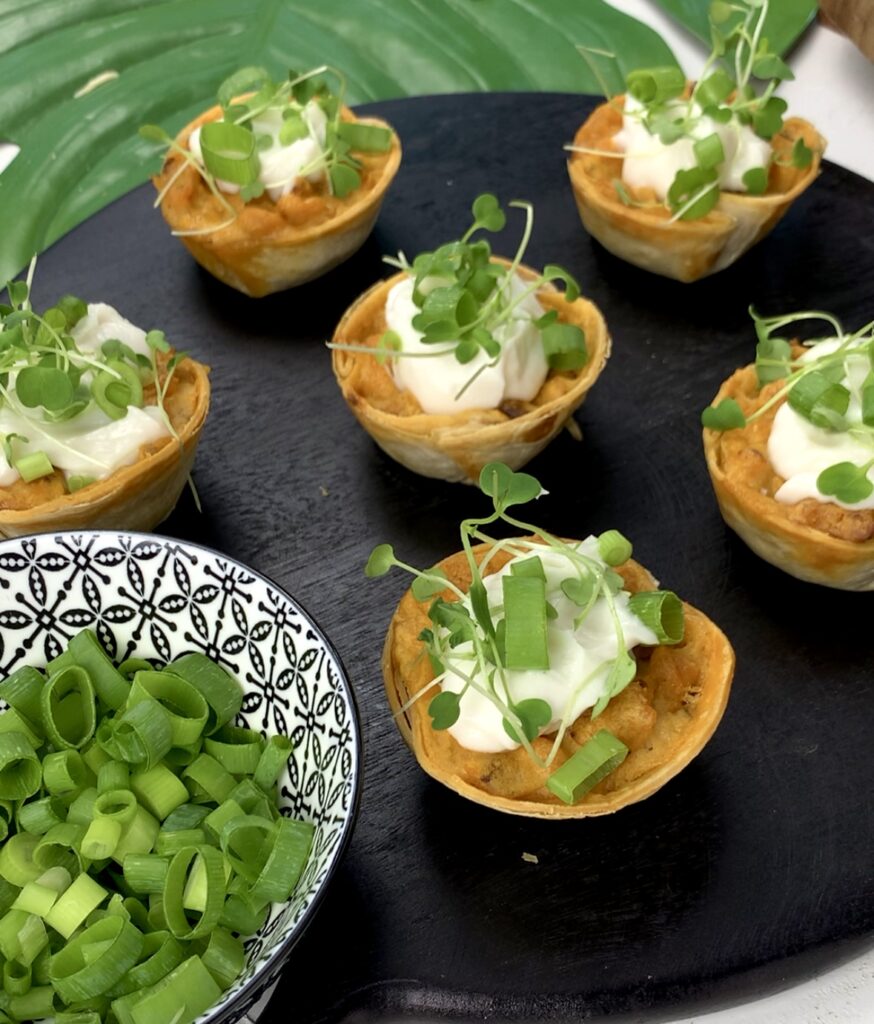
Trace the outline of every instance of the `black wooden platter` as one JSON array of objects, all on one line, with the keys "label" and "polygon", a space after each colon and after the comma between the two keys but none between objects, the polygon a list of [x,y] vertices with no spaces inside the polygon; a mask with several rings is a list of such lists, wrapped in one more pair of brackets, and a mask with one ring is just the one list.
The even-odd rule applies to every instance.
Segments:
[{"label": "black wooden platter", "polygon": [[[41,256],[35,286],[37,308],[68,292],[111,303],[143,328],[162,327],[174,344],[212,365],[213,402],[195,467],[203,514],[187,495],[160,531],[211,545],[268,574],[302,601],[332,638],[346,664],[361,708],[365,747],[365,789],[353,842],[313,925],[291,955],[265,1020],[312,1022],[379,1018],[618,1019],[657,1021],[672,1013],[769,992],[843,959],[867,941],[874,925],[872,891],[874,686],[871,636],[874,595],[842,593],[798,582],[757,559],[723,526],[702,459],[698,416],[725,376],[754,355],[747,305],[769,312],[829,308],[855,327],[870,318],[874,251],[874,185],[831,164],[770,237],[728,271],[694,285],[680,285],[631,268],[606,253],[580,228],[561,151],[595,101],[577,96],[495,94],[395,100],[367,107],[397,126],[405,158],[372,237],[351,261],[313,284],[263,300],[249,300],[208,277],[168,233],[147,185],[105,209]],[[356,424],[339,394],[324,345],[341,313],[362,290],[387,273],[380,256],[402,249],[411,256],[462,233],[472,199],[483,190],[536,203],[536,226],[525,262],[565,264],[605,314],[615,343],[609,366],[577,416],[585,442],[564,435],[528,467],[550,492],[529,514],[556,534],[580,537],[615,526],[635,541],[635,554],[662,582],[717,620],[736,647],[738,667],[729,709],[712,742],[694,763],[656,795],[607,819],[546,823],[505,816],[465,802],[421,773],[397,733],[384,701],[379,661],[385,626],[407,582],[398,574],[366,582],[361,570],[372,546],[389,540],[404,559],[424,567],[458,548],[457,520],[486,508],[475,489],[419,478],[386,458]],[[517,214],[495,249],[510,255],[522,223]]]}]

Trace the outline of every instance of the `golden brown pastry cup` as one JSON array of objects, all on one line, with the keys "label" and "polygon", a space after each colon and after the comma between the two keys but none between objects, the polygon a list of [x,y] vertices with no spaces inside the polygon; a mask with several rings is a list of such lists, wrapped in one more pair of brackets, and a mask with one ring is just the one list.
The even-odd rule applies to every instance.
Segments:
[{"label": "golden brown pastry cup", "polygon": [[[362,164],[363,185],[343,199],[320,195],[298,196],[294,192],[274,203],[266,194],[245,204],[237,194],[223,195],[237,215],[231,224],[205,234],[181,235],[180,239],[201,266],[228,285],[252,297],[262,297],[306,282],[323,274],[351,256],[364,242],[376,221],[383,198],[400,165],[401,149],[397,135],[385,122],[374,118],[357,118],[344,107],[343,118],[392,130],[392,147],[386,154],[355,154]],[[187,232],[225,223],[230,215],[193,168],[186,169],[168,191],[160,207],[172,231]],[[188,124],[175,139],[187,151],[189,135],[195,128],[221,117],[221,107],[213,107]],[[179,169],[182,158],[171,150],[154,182],[159,193]]]},{"label": "golden brown pastry cup", "polygon": [[[576,371],[551,371],[537,396],[531,402],[509,403],[511,415],[499,409],[474,409],[451,414],[425,414],[411,393],[398,390],[388,369],[366,353],[332,350],[332,366],[345,400],[363,428],[389,456],[416,473],[452,482],[477,482],[482,467],[492,461],[502,461],[515,470],[527,463],[556,436],[585,398],[606,364],[612,345],[603,316],[593,303],[581,297],[570,303],[559,290],[548,284],[536,294],[543,308],[557,310],[561,322],[575,324],[584,331],[588,355],[586,365]],[[346,312],[334,332],[333,342],[376,346],[386,326],[384,312],[388,291],[406,275],[400,273],[369,288]],[[518,272],[533,279],[536,271],[523,266]]]},{"label": "golden brown pastry cup", "polygon": [[[548,819],[578,818],[608,814],[652,795],[700,753],[718,725],[727,704],[736,661],[727,637],[703,613],[684,603],[686,630],[684,643],[673,647],[637,648],[638,670],[636,678],[593,723],[588,710],[569,728],[551,769],[540,769],[523,749],[496,753],[480,753],[464,749],[448,732],[432,730],[426,708],[436,688],[403,711],[406,702],[435,678],[418,633],[429,626],[428,602],[420,602],[407,590],[390,623],[383,650],[382,665],[387,696],[399,728],[421,767],[431,776],[465,798],[506,813]],[[574,805],[564,804],[545,787],[548,776],[600,729],[608,729],[631,749],[623,764]],[[633,560],[618,568],[629,591],[651,590],[657,585],[649,573]],[[470,572],[463,551],[439,563],[449,579],[463,590],[470,588]],[[532,744],[543,758],[550,752],[554,737],[545,735]],[[511,557],[503,551],[490,562],[490,571],[496,571]],[[490,547],[482,544],[473,550],[479,563]],[[446,590],[442,596],[449,601],[453,595]]]},{"label": "golden brown pastry cup", "polygon": [[[654,204],[643,208],[624,205],[615,191],[614,181],[621,180],[623,156],[618,149],[616,158],[572,152],[567,165],[579,214],[586,230],[613,254],[645,270],[688,283],[727,268],[774,228],[795,199],[817,178],[826,141],[807,121],[791,117],[771,142],[775,154],[788,161],[794,143],[800,137],[813,152],[812,162],[805,170],[771,163],[767,191],[760,196],[722,191],[717,205],[701,219],[670,221],[672,215],[651,193],[627,189],[632,196]],[[623,95],[597,107],[576,133],[573,145],[602,150],[614,150],[612,139],[622,126]]]},{"label": "golden brown pastry cup", "polygon": [[197,444],[209,408],[210,390],[207,367],[187,357],[176,368],[164,403],[179,438],[164,438],[141,447],[137,462],[119,469],[108,477],[72,493],[65,493],[62,474],[57,471],[49,477],[29,483],[19,480],[10,488],[0,488],[0,537],[10,537],[60,530],[83,529],[117,529],[149,531],[171,513],[192,470]]},{"label": "golden brown pastry cup", "polygon": [[[778,405],[748,427],[724,432],[703,429],[704,454],[720,510],[726,522],[756,554],[777,567],[802,580],[844,590],[865,591],[874,590],[874,510],[846,510],[833,503],[811,499],[792,505],[777,501],[773,495],[784,481],[772,469],[767,457],[767,441]],[[749,417],[782,382],[759,389],[754,364],[735,371],[721,386],[713,405],[728,397],[736,400]]]}]

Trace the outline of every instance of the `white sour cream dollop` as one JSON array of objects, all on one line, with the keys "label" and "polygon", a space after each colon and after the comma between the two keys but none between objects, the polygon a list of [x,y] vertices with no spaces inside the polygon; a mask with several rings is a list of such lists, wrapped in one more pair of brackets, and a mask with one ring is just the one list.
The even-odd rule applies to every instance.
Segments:
[{"label": "white sour cream dollop", "polygon": [[[776,413],[768,441],[768,457],[774,469],[785,481],[775,494],[776,500],[790,505],[808,498],[836,504],[848,509],[874,509],[874,494],[855,504],[846,504],[833,496],[821,494],[815,482],[822,471],[840,462],[850,462],[862,466],[874,458],[874,448],[846,432],[829,431],[813,425],[784,402]],[[846,418],[850,424],[861,424],[861,393],[863,384],[870,370],[870,361],[866,350],[850,351],[845,360],[846,376],[842,382],[851,392]],[[835,351],[841,343],[836,339],[818,343],[801,357],[801,362],[808,362]],[[874,466],[867,474],[874,482]]]},{"label": "white sour cream dollop", "polygon": [[[514,703],[538,697],[550,705],[553,720],[540,732],[547,735],[557,729],[566,710],[571,722],[596,703],[605,694],[611,663],[620,651],[615,624],[606,600],[600,596],[580,627],[574,628],[574,620],[582,610],[559,589],[561,581],[578,573],[570,559],[559,551],[539,546],[535,551],[527,551],[519,558],[528,558],[535,554],[541,558],[546,578],[547,599],[557,611],[557,618],[548,620],[549,670],[506,671],[508,689]],[[516,749],[519,745],[505,732],[502,712],[484,696],[469,687],[460,700],[460,716],[448,732],[465,748],[481,752],[496,752]],[[613,598],[623,633],[622,649],[629,650],[638,644],[656,645],[657,637],[628,607],[629,593],[620,590]],[[502,615],[502,577],[509,573],[514,559],[498,572],[484,578],[490,609],[496,619]],[[451,656],[445,663],[446,673],[441,689],[459,693],[464,689],[464,680],[454,670]],[[460,644],[454,651],[457,669],[469,674],[475,663],[471,658],[471,644]],[[580,552],[603,566],[595,537],[590,537],[577,546]],[[485,679],[474,676],[482,686],[488,686]]]},{"label": "white sour cream dollop", "polygon": [[[251,125],[256,138],[265,135],[272,139],[271,146],[258,151],[260,166],[259,178],[271,200],[276,201],[293,190],[302,176],[313,182],[320,180],[324,175],[323,157],[326,140],[327,117],[317,101],[310,101],[302,108],[301,115],[309,133],[306,137],[299,139],[288,145],[281,145],[278,135],[283,124],[282,109],[269,108],[252,120]],[[189,150],[202,167],[201,127],[190,132]],[[217,178],[217,185],[225,193],[238,193],[241,187]]]},{"label": "white sour cream dollop", "polygon": [[[55,468],[63,470],[66,476],[79,475],[103,479],[122,467],[136,462],[141,446],[169,435],[169,431],[158,406],[128,407],[126,416],[114,421],[94,403],[78,416],[70,420],[55,423],[43,420],[36,409],[31,412],[32,420],[5,402],[0,410],[0,433],[6,435],[12,433],[28,438],[27,442],[15,439],[14,448],[16,457],[40,451],[45,452]],[[150,355],[145,332],[125,319],[111,306],[101,303],[92,303],[87,306],[88,312],[70,332],[78,348],[84,353],[98,352],[104,341],[118,339],[135,352]],[[20,473],[8,463],[0,448],[0,486],[9,486],[19,479]],[[93,376],[87,370],[82,377],[82,384],[88,386]]]},{"label": "white sour cream dollop", "polygon": [[[693,147],[695,141],[717,133],[722,143],[726,160],[718,166],[720,189],[735,192],[747,192],[742,178],[746,172],[754,168],[770,166],[771,143],[758,137],[749,126],[742,125],[735,120],[722,124],[702,115],[697,105],[693,105],[693,115],[700,118],[691,131],[692,138],[685,137],[666,145],[648,131],[641,117],[643,106],[631,96],[626,96],[622,128],[612,140],[624,153],[622,179],[625,184],[637,188],[651,188],[659,198],[664,201],[678,171],[698,166]],[[678,107],[685,105],[678,102],[671,105]]]},{"label": "white sour cream dollop", "polygon": [[[392,370],[395,382],[400,389],[412,392],[425,412],[431,414],[450,414],[471,409],[494,409],[507,399],[531,400],[540,389],[549,371],[538,328],[533,322],[544,314],[544,310],[533,294],[527,296],[515,307],[510,318],[493,332],[501,347],[500,358],[495,366],[487,366],[493,360],[481,349],[472,361],[462,364],[453,355],[455,343],[425,344],[422,333],[413,327],[412,320],[420,311],[413,301],[414,280],[409,276],[390,289],[385,310],[387,326],[401,338],[401,351],[414,354],[394,359]],[[503,279],[512,299],[522,294],[531,285],[517,275]],[[481,367],[485,367],[460,397],[455,397]]]}]

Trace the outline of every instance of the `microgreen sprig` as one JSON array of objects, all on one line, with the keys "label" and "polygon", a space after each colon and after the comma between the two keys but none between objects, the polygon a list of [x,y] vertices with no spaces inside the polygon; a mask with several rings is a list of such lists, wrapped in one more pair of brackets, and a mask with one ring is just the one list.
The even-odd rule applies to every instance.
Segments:
[{"label": "microgreen sprig", "polygon": [[[393,331],[385,331],[376,347],[330,342],[329,348],[372,354],[379,362],[399,358],[442,358],[451,352],[461,365],[471,362],[482,352],[487,357],[454,397],[460,398],[482,372],[498,364],[502,354],[501,328],[518,317],[528,315],[519,310],[524,301],[551,283],[562,282],[568,303],[576,300],[581,292],[575,278],[563,267],[550,263],[518,289],[512,288],[532,235],[534,216],[532,204],[513,200],[507,206],[523,211],[525,218],[521,239],[509,266],[494,261],[490,244],[486,239],[471,240],[480,230],[493,233],[504,229],[507,214],[493,194],[480,194],[471,206],[473,220],[460,239],[418,255],[411,264],[403,253],[384,261],[414,278],[413,299],[418,311],[411,324],[421,335],[423,343],[434,347],[433,352],[404,352],[400,337]],[[534,320],[548,367],[559,371],[579,369],[588,361],[584,332],[578,326],[559,322],[557,312],[553,310]]]},{"label": "microgreen sprig", "polygon": [[[606,689],[591,711],[593,719],[634,679],[637,664],[626,648],[625,634],[614,596],[624,587],[622,577],[613,569],[631,557],[631,544],[615,529],[599,536],[597,558],[510,513],[515,506],[528,503],[545,493],[537,480],[529,474],[514,472],[502,463],[492,463],[483,468],[478,486],[493,501],[491,514],[467,519],[460,524],[461,545],[472,578],[466,594],[437,567],[422,572],[397,558],[390,544],[381,544],[372,551],[364,575],[376,578],[397,567],[413,575],[412,594],[418,601],[431,601],[428,614],[432,624],[419,635],[432,665],[435,679],[400,708],[401,713],[429,693],[428,711],[434,730],[449,729],[459,720],[463,696],[470,688],[482,695],[501,713],[504,729],[541,768],[550,766],[573,719],[573,708],[583,687],[600,671],[607,669]],[[512,699],[507,672],[549,668],[548,621],[558,614],[547,599],[542,554],[550,550],[560,552],[569,565],[569,575],[559,584],[563,593],[578,609],[573,622],[575,629],[583,624],[599,600],[606,602],[616,635],[617,655],[596,668],[591,675],[578,681],[565,703],[548,756],[542,758],[531,744],[554,719],[553,708],[543,698]],[[631,596],[629,607],[655,634],[659,643],[679,643],[683,637],[683,606],[671,592],[653,591]],[[504,552],[512,557],[510,572],[502,576],[502,603],[490,605],[484,578],[492,561]],[[537,538],[495,539],[484,529],[499,520]],[[443,683],[449,671],[463,681],[459,693],[446,689],[433,696],[433,689]],[[473,543],[488,543],[489,551],[478,561]]]},{"label": "microgreen sprig", "polygon": [[[171,377],[185,353],[173,353],[162,370],[155,359],[138,354],[118,339],[105,340],[96,354],[79,349],[72,331],[87,312],[87,305],[79,298],[67,295],[41,314],[34,311],[30,299],[34,260],[26,280],[7,283],[8,304],[0,304],[0,402],[28,423],[28,435],[40,437],[90,463],[98,473],[105,473],[108,465],[69,446],[51,428],[52,424],[72,421],[96,405],[111,419],[123,419],[129,408],[144,406],[144,387],[152,385],[156,393],[155,401],[172,435],[178,438],[164,407]],[[11,432],[3,437],[2,448],[7,464],[16,468],[26,477],[19,464],[27,455],[16,459],[13,441],[29,443],[28,438]],[[55,471],[47,457],[39,460],[40,476]],[[37,461],[30,460],[31,473]]]},{"label": "microgreen sprig", "polygon": [[[758,419],[785,400],[793,410],[814,426],[829,432],[846,433],[874,450],[874,321],[848,333],[836,317],[825,311],[805,311],[771,317],[761,317],[750,307],[757,337],[755,368],[760,388],[778,381],[783,383],[748,417],[735,399],[727,398],[701,412],[701,421],[704,428],[720,431],[742,428]],[[873,460],[861,466],[848,462],[837,463],[819,474],[816,485],[820,493],[851,505],[867,499],[874,490],[868,474],[874,464]],[[802,360],[794,354],[790,342],[774,333],[787,327],[809,321],[823,321],[832,328],[833,335],[807,341],[808,351]],[[851,399],[848,377],[847,358],[867,357],[870,369],[861,386],[860,421],[848,417]],[[812,359],[818,344],[836,341],[838,346]]]},{"label": "microgreen sprig", "polygon": [[[769,46],[763,32],[770,0],[715,0],[710,6],[712,50],[687,98],[682,99],[687,87],[684,74],[675,66],[635,70],[626,77],[626,93],[636,102],[625,106],[624,113],[641,121],[649,133],[667,147],[683,138],[694,139],[695,166],[679,169],[665,199],[674,221],[698,219],[710,212],[719,200],[719,167],[726,158],[718,132],[698,139],[701,120],[706,117],[719,124],[735,123],[750,127],[761,138],[769,141],[782,129],[787,103],[774,94],[781,82],[794,77],[788,66]],[[788,159],[771,156],[772,161],[802,169],[810,165],[814,153],[800,137],[795,141]],[[768,165],[749,169],[742,177],[747,193],[760,196],[768,190]],[[570,145],[565,149],[595,155],[620,156],[617,152]],[[619,199],[628,206],[640,205],[625,188],[615,187]],[[592,68],[595,64],[591,55],[615,57],[602,51],[587,50],[582,54]],[[764,84],[760,92],[753,84],[754,80]]]}]

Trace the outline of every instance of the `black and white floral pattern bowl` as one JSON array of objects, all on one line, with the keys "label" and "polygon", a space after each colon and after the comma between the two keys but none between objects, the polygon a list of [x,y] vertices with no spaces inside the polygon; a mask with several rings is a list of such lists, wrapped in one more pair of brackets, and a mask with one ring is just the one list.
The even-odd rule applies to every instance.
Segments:
[{"label": "black and white floral pattern bowl", "polygon": [[279,779],[282,812],[316,824],[313,851],[297,887],[287,903],[273,906],[262,929],[246,942],[247,964],[240,978],[197,1023],[230,1024],[241,1019],[279,974],[284,959],[310,919],[349,838],[357,808],[361,771],[360,733],[354,699],[339,657],[309,615],[287,594],[268,579],[228,557],[198,545],[161,536],[113,531],[76,531],[0,541],[0,679],[23,663],[41,667],[58,655],[72,636],[84,627],[93,629],[115,662],[134,656],[167,662],[194,650],[220,663],[240,680],[246,693],[237,723],[270,735],[278,732],[290,736],[294,745],[286,772]]}]

